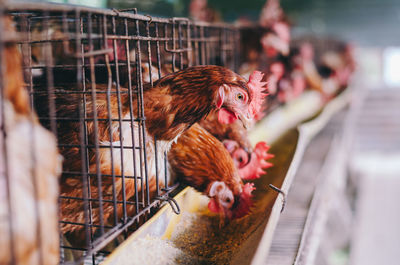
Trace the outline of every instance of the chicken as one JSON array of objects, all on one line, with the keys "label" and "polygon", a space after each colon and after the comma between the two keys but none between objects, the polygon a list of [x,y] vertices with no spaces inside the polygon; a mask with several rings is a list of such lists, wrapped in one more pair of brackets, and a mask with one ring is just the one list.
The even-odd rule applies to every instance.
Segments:
[{"label": "chicken", "polygon": [[311,44],[306,42],[307,43],[303,43],[300,47],[298,62],[306,78],[308,84],[310,88],[318,91],[321,93],[325,93],[323,92],[322,83],[322,78],[319,73],[318,74],[317,68],[313,60],[314,58],[314,50]]},{"label": "chicken", "polygon": [[189,11],[190,15],[191,18],[196,21],[213,22],[221,21],[221,16],[218,11],[208,6],[207,0],[191,0],[189,7]]},{"label": "chicken", "polygon": [[16,46],[12,42],[16,35],[13,29],[11,19],[7,18],[1,21],[5,29],[0,31],[7,38],[8,42],[2,43],[4,48],[0,55],[2,65],[5,66],[3,78],[0,83],[0,87],[3,93],[0,121],[2,126],[2,134],[0,138],[0,146],[2,154],[0,164],[0,264],[15,264],[30,265],[39,264],[50,265],[59,263],[58,205],[58,177],[61,172],[61,157],[58,153],[55,137],[38,123],[36,115],[31,111],[28,93],[24,87],[21,60],[21,56]]},{"label": "chicken", "polygon": [[[277,0],[268,0],[265,4],[260,14],[258,25],[252,27],[246,26],[241,29],[241,48],[242,58],[245,60],[240,64],[239,72],[243,77],[248,77],[252,71],[258,69],[266,73],[270,73],[270,67],[275,63],[280,61],[280,57],[288,56],[290,51],[290,42],[291,38],[290,29],[290,24],[279,3]],[[275,98],[274,84],[278,83],[271,74],[268,79],[269,86],[271,86],[271,94],[272,96],[268,101]]]},{"label": "chicken", "polygon": [[[274,157],[274,155],[268,153],[269,147],[266,142],[261,141],[257,143],[254,149],[249,158],[248,163],[244,164],[238,166],[240,175],[243,180],[251,180],[255,179],[260,178],[260,176],[265,174],[266,172],[265,170],[273,166],[273,164],[266,161],[267,160]],[[233,154],[234,160],[236,153],[241,149],[237,149]]]},{"label": "chicken", "polygon": [[270,108],[275,102],[276,97],[280,103],[285,103],[290,101],[298,97],[305,89],[306,85],[306,81],[301,67],[297,64],[298,59],[297,50],[294,55],[292,48],[288,57],[280,55],[275,58],[275,61],[270,64],[268,70],[269,75],[267,80],[270,94],[269,101],[268,99],[267,104]]},{"label": "chicken", "polygon": [[[239,171],[241,178],[246,180],[259,178],[261,173],[266,173],[262,170],[273,166],[264,160],[274,157],[266,152],[270,149],[265,142],[261,142],[256,145],[256,149],[252,151],[252,147],[248,138],[248,131],[237,121],[231,124],[220,124],[218,121],[217,116],[211,114],[204,120],[200,121],[200,125],[223,143],[233,159],[236,167]],[[250,76],[248,84],[249,87],[259,87],[260,90],[265,90],[266,83],[262,82],[263,76],[262,72],[255,71]],[[255,113],[255,120],[263,116],[261,107],[258,112]],[[265,92],[263,96],[264,98],[267,94]]]},{"label": "chicken", "polygon": [[314,48],[310,42],[302,42],[300,45],[296,61],[297,65],[303,72],[309,88],[320,92],[324,99],[328,99],[334,95],[341,85],[341,80],[347,80],[350,74],[337,53],[332,51],[325,52],[322,57],[322,62],[319,66],[314,63]]},{"label": "chicken", "polygon": [[285,22],[281,22],[279,21],[272,25],[272,31],[268,32],[262,36],[261,41],[260,39],[265,54],[268,58],[272,58],[280,54],[287,56],[289,53],[290,33],[290,29],[289,25]]},{"label": "chicken", "polygon": [[267,0],[262,9],[259,18],[259,24],[263,27],[269,27],[278,21],[282,20],[285,16],[285,15],[280,5],[279,0]]},{"label": "chicken", "polygon": [[[218,119],[218,115],[215,113],[211,113],[207,118],[199,122],[200,125],[209,132],[215,137],[222,142],[225,143],[224,141],[230,139],[234,140],[236,144],[241,147],[247,152],[251,152],[252,148],[251,144],[247,136],[247,131],[239,121],[235,121],[234,123],[230,124],[223,124],[219,123]],[[231,147],[233,145],[227,141],[226,144],[227,147]]]},{"label": "chicken", "polygon": [[264,170],[272,166],[272,164],[264,161],[273,157],[273,155],[266,152],[270,149],[265,142],[259,142],[253,150],[252,146],[248,138],[248,132],[242,125],[237,122],[230,125],[223,124],[219,124],[215,118],[211,119],[208,116],[207,119],[200,122],[201,126],[211,133],[216,138],[221,141],[231,156],[237,169],[239,170],[239,174],[243,180],[247,180],[259,178],[261,173],[262,174],[266,172]]},{"label": "chicken", "polygon": [[[149,84],[144,88],[143,95],[144,100],[143,107],[146,118],[145,122],[144,138],[147,157],[142,157],[138,150],[132,152],[132,147],[140,143],[138,123],[133,122],[138,115],[137,98],[133,96],[132,103],[126,89],[121,88],[119,97],[115,92],[115,88],[110,91],[108,97],[103,93],[96,94],[96,103],[92,97],[86,96],[86,109],[88,144],[92,146],[98,143],[100,147],[97,156],[94,148],[88,148],[89,173],[103,175],[101,190],[98,190],[97,177],[90,178],[91,198],[98,199],[101,193],[103,198],[111,200],[114,196],[119,200],[125,199],[134,201],[135,191],[139,191],[148,183],[150,192],[155,192],[155,179],[156,173],[154,139],[157,139],[158,156],[157,161],[162,161],[161,155],[170,148],[171,144],[187,129],[213,111],[217,111],[219,123],[231,123],[238,119],[246,126],[251,125],[251,120],[260,107],[260,98],[262,94],[257,87],[249,86],[243,78],[228,69],[217,66],[197,66],[167,75],[155,82],[152,88]],[[56,99],[57,111],[57,118],[79,119],[79,108],[83,102],[80,95],[70,95],[66,97],[61,93]],[[113,203],[108,201],[102,204],[103,216],[100,212],[100,205],[96,202],[92,202],[92,221],[96,224],[101,224],[102,218],[105,224],[109,224],[124,215],[123,205],[118,204],[115,217]],[[62,220],[72,222],[85,223],[83,201],[74,199],[62,199],[61,204],[61,214]],[[83,194],[83,183],[80,175],[64,174],[61,181],[61,195],[82,198]],[[59,122],[59,144],[80,145],[79,128],[79,122]],[[64,170],[70,172],[81,172],[83,166],[80,159],[81,155],[79,147],[65,147],[60,150],[65,157]],[[84,226],[64,223],[61,230],[75,239],[82,239]],[[46,116],[46,109],[41,109],[44,98],[35,100],[38,111]],[[115,178],[115,186],[116,194],[113,193],[113,185],[112,178],[106,176],[114,175],[127,177],[123,185],[121,177]],[[106,85],[96,84],[96,91],[107,91]],[[112,121],[112,127],[108,127],[110,119],[118,119],[118,117],[124,118],[122,122]],[[129,207],[127,215],[131,216],[135,212],[134,207]],[[134,175],[142,177],[142,183],[134,181]],[[148,179],[138,172],[145,172],[147,164]],[[158,167],[159,177],[163,171],[162,163]],[[96,131],[93,120],[96,116],[98,120]],[[160,186],[165,185],[164,178],[160,178]],[[122,105],[118,109],[118,97]],[[70,91],[77,88],[64,87]],[[109,97],[110,104],[106,103]],[[124,147],[122,152],[120,146]],[[111,144],[113,148],[111,153]]]},{"label": "chicken", "polygon": [[[247,138],[247,129],[253,125],[254,123],[252,123],[244,129],[243,128],[240,123],[234,122],[226,123],[222,123],[220,119],[220,115],[217,116],[215,113],[211,113],[206,119],[200,122],[201,126],[202,126],[213,134],[217,138],[222,141],[225,139],[234,139],[244,148],[251,150],[251,146],[249,141]],[[254,104],[258,107],[252,111],[252,117],[254,118],[261,113],[264,100],[267,95],[266,91],[266,82],[262,82],[263,77],[264,75],[258,71],[254,71],[250,76],[247,85],[253,91],[257,91],[257,102],[254,101]]]},{"label": "chicken", "polygon": [[347,86],[351,76],[355,69],[355,62],[352,53],[353,53],[353,49],[352,45],[343,43],[339,43],[335,50],[330,51],[326,51],[321,57],[321,64],[319,65],[319,69],[324,68],[330,71],[330,77],[336,81],[336,90],[332,91],[334,93],[338,92],[339,89],[343,89]]},{"label": "chicken", "polygon": [[278,97],[279,102],[284,103],[290,102],[292,100],[300,96],[305,89],[306,87],[306,82],[302,72],[298,69],[295,69],[290,72],[288,76],[285,76],[279,81],[278,86],[279,86]]},{"label": "chicken", "polygon": [[[227,219],[237,218],[245,215],[250,211],[251,191],[249,193],[247,187],[249,184],[245,188],[238,171],[224,145],[198,124],[194,124],[190,129],[183,133],[176,143],[172,147],[168,155],[170,164],[172,171],[182,182],[187,184],[211,198],[208,206],[210,211],[220,213]],[[244,188],[247,192],[243,192]]]},{"label": "chicken", "polygon": [[278,0],[267,0],[260,14],[259,20],[259,24],[264,28],[268,28],[270,30],[264,34],[260,40],[266,56],[269,58],[272,58],[276,56],[280,53],[286,56],[289,54],[290,32],[290,26],[288,21],[282,9]]}]

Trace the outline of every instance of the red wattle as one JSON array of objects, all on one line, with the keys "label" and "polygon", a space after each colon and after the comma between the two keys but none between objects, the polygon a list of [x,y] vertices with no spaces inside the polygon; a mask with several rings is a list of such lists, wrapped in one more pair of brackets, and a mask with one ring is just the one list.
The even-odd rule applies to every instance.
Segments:
[{"label": "red wattle", "polygon": [[221,123],[226,124],[230,124],[237,120],[238,118],[236,114],[230,111],[225,108],[221,108],[218,113],[218,121]]},{"label": "red wattle", "polygon": [[252,196],[253,198],[252,191],[256,189],[255,188],[253,183],[246,183],[246,184],[242,186],[243,190],[241,194],[240,193],[239,203],[237,207],[232,211],[231,216],[230,218],[233,219],[240,218],[250,213],[253,203]]},{"label": "red wattle", "polygon": [[220,212],[220,208],[218,204],[217,203],[214,198],[211,198],[208,204],[208,208],[211,212],[218,213]]}]

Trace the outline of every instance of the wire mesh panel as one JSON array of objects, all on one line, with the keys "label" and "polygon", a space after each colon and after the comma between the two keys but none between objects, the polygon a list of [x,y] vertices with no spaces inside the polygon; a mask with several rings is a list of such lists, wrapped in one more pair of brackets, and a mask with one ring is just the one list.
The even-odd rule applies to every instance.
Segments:
[{"label": "wire mesh panel", "polygon": [[168,202],[176,213],[180,208],[174,201],[171,194],[177,190],[178,184],[170,179],[167,169],[166,154],[161,153],[163,141],[147,138],[144,104],[156,99],[144,97],[144,92],[160,77],[193,65],[210,64],[221,65],[233,69],[237,69],[237,61],[239,34],[235,28],[227,25],[213,25],[202,23],[194,23],[184,18],[161,19],[137,14],[135,9],[118,11],[93,9],[81,7],[45,4],[7,5],[7,13],[12,16],[21,37],[16,41],[23,58],[25,84],[30,94],[30,105],[37,113],[39,122],[57,136],[58,148],[64,159],[60,185],[59,204],[61,263],[74,262],[97,263],[127,236],[149,218],[161,204]]}]

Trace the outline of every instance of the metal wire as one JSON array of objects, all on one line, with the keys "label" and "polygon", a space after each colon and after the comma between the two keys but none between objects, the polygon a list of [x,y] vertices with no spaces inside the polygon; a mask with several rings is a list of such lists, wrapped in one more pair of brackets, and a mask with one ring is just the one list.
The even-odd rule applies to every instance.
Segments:
[{"label": "metal wire", "polygon": [[[76,191],[67,194],[61,187],[60,202],[60,228],[71,227],[81,232],[83,240],[71,241],[66,232],[60,234],[62,251],[61,264],[99,263],[98,257],[109,252],[104,250],[105,246],[127,236],[149,218],[161,205],[169,204],[175,213],[180,213],[179,205],[170,195],[179,188],[179,183],[169,183],[166,154],[161,154],[157,139],[147,139],[144,103],[149,100],[143,93],[147,86],[153,86],[155,80],[166,74],[194,65],[216,64],[237,70],[238,30],[230,25],[220,24],[195,23],[185,18],[174,18],[168,19],[139,15],[135,9],[123,11],[96,9],[76,6],[35,3],[19,4],[13,3],[6,6],[7,13],[13,16],[20,34],[15,42],[21,46],[24,57],[24,73],[32,104],[38,112],[39,122],[58,136],[58,147],[67,159],[77,160],[72,168],[63,167],[61,185],[71,182],[77,183]],[[70,204],[81,208],[82,219],[73,218],[63,212],[64,207]],[[156,180],[151,183],[148,153],[155,151]],[[107,156],[109,160],[109,170],[104,170],[102,162]],[[69,260],[67,253],[72,251],[74,258]],[[64,133],[77,136],[66,139]],[[3,45],[0,38],[0,54]],[[153,140],[155,146],[147,146]],[[2,127],[3,138],[6,133]],[[70,165],[68,160],[64,165]]]}]

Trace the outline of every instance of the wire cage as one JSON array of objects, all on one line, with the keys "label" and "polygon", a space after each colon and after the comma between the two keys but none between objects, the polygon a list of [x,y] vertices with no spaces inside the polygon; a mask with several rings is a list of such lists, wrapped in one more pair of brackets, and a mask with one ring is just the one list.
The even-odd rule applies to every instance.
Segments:
[{"label": "wire cage", "polygon": [[[191,21],[185,18],[159,18],[138,14],[136,9],[122,10],[97,9],[75,6],[33,3],[7,4],[1,16],[13,18],[17,38],[12,40],[22,55],[24,84],[30,96],[30,106],[36,111],[39,122],[56,136],[58,149],[64,160],[60,179],[59,208],[59,235],[61,251],[60,263],[83,263],[96,264],[131,233],[147,220],[162,204],[169,203],[175,212],[179,214],[179,207],[171,195],[178,190],[179,184],[170,180],[168,176],[166,154],[160,154],[157,150],[159,142],[154,138],[150,146],[146,140],[146,119],[142,105],[153,99],[143,97],[143,91],[155,81],[166,74],[195,65],[221,65],[237,71],[238,63],[239,31],[233,26],[222,24],[210,24]],[[0,78],[3,95],[4,81],[7,77],[2,69]],[[155,153],[154,164],[149,165],[148,153]],[[4,40],[0,35],[0,53],[4,52]],[[2,157],[7,158],[7,146],[3,144]],[[2,144],[7,136],[2,122]],[[2,180],[8,180],[7,175],[2,172]],[[111,166],[105,167],[103,161],[108,161]],[[154,173],[156,178],[149,178]]]}]

